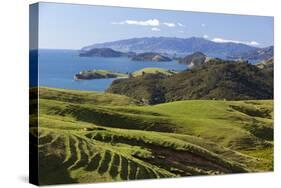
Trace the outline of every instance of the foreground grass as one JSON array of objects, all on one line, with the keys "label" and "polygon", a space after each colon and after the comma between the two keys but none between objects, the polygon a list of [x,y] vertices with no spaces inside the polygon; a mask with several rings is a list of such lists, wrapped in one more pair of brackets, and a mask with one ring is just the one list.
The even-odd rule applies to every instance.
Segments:
[{"label": "foreground grass", "polygon": [[[39,139],[39,170],[40,184],[112,181],[184,176],[264,171],[273,170],[273,105],[271,100],[239,101],[223,101],[201,100],[172,102],[153,106],[141,106],[135,101],[124,96],[116,95],[45,88],[40,88],[39,128],[31,127],[31,134]],[[31,119],[36,118],[31,114]]]}]

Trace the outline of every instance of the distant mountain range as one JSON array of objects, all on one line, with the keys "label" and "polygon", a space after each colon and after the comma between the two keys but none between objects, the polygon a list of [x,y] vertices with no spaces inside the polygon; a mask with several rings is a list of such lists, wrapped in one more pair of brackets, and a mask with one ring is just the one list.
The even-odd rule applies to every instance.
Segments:
[{"label": "distant mountain range", "polygon": [[258,60],[265,60],[265,61],[269,60],[273,58],[274,48],[273,46],[268,46],[270,47],[263,48],[259,48],[248,51],[241,53],[236,54],[232,57],[230,58],[240,59],[253,60],[257,61]]},{"label": "distant mountain range", "polygon": [[[111,49],[123,52],[128,52],[132,51],[137,53],[150,52],[154,52],[172,54],[185,55],[199,51],[209,56],[215,57],[219,57],[223,58],[228,57],[235,58],[242,57],[253,58],[248,56],[250,56],[251,54],[255,56],[254,59],[259,58],[263,58],[268,57],[263,55],[258,56],[256,52],[263,51],[263,49],[243,44],[235,43],[219,43],[208,40],[201,38],[194,37],[188,38],[164,37],[146,37],[142,38],[134,38],[109,42],[95,44],[82,48],[81,51],[88,51],[94,48],[111,48]],[[273,56],[273,49],[271,52],[269,49],[269,55]],[[262,59],[260,60],[266,60]]]}]

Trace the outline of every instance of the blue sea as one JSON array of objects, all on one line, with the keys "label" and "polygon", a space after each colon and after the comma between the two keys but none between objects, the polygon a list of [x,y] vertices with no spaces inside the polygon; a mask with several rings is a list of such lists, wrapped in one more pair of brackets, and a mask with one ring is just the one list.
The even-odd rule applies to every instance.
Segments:
[{"label": "blue sea", "polygon": [[96,70],[100,69],[126,73],[136,71],[146,67],[155,67],[162,68],[179,71],[187,69],[187,65],[179,64],[175,61],[167,62],[131,61],[130,58],[125,57],[115,58],[91,57],[79,57],[78,51],[74,50],[39,50],[38,54],[39,54],[38,62],[39,68],[39,85],[42,86],[79,90],[98,91],[105,91],[110,85],[114,79],[105,79],[83,80],[74,80],[74,75],[78,73],[83,70]]}]

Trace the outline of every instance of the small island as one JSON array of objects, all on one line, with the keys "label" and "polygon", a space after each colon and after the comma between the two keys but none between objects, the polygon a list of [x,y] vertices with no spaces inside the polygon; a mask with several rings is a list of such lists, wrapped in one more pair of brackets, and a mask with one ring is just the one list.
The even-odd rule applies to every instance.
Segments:
[{"label": "small island", "polygon": [[172,61],[172,59],[163,55],[162,55],[159,53],[149,52],[145,52],[147,53],[142,53],[138,54],[133,57],[132,58],[133,61],[148,61],[163,62]]},{"label": "small island", "polygon": [[107,57],[105,58],[112,57],[134,57],[132,56],[137,55],[133,52],[122,52],[114,50],[110,48],[92,48],[94,49],[85,50],[85,49],[80,51],[79,54],[80,57]]},{"label": "small island", "polygon": [[190,54],[186,56],[182,59],[179,60],[179,63],[188,65],[190,67],[197,66],[202,64],[206,62],[207,58],[208,59],[206,55],[201,52],[196,52],[191,54]]},{"label": "small island", "polygon": [[128,74],[126,74],[118,72],[114,72],[107,70],[85,70],[87,71],[82,71],[75,75],[74,78],[76,80],[86,80],[97,79],[114,78],[127,78],[128,76]]}]

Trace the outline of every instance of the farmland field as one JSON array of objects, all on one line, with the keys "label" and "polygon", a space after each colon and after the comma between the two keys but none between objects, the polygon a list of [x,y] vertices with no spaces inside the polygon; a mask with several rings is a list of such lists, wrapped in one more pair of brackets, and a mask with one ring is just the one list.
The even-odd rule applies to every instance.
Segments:
[{"label": "farmland field", "polygon": [[[273,100],[252,100],[236,101],[214,100],[188,100],[152,105],[144,105],[135,100],[125,96],[114,94],[39,87],[39,127],[36,123],[36,113],[30,113],[31,126],[30,132],[32,139],[38,139],[39,163],[39,185],[81,182],[95,182],[176,177],[196,175],[209,175],[235,173],[258,172],[273,170]],[[31,101],[31,105],[37,105],[35,97]],[[35,87],[31,92],[36,92]]]}]

